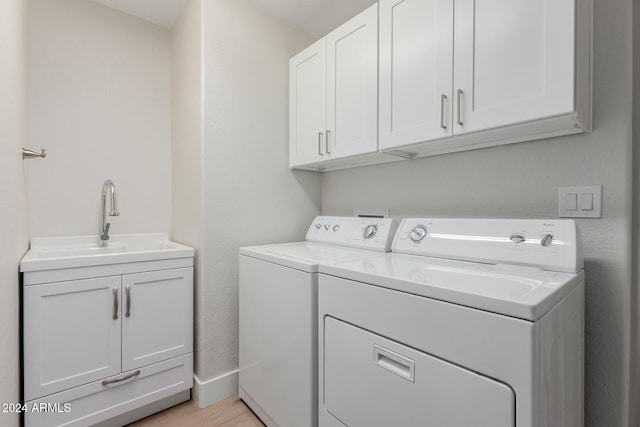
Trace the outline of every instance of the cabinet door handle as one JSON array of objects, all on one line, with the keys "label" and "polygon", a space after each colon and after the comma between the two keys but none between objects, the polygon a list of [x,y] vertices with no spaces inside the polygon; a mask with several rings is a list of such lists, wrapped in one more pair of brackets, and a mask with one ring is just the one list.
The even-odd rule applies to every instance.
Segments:
[{"label": "cabinet door handle", "polygon": [[322,138],[323,134],[322,132],[318,132],[318,155],[322,156],[323,155],[322,148]]},{"label": "cabinet door handle", "polygon": [[444,114],[445,112],[445,104],[447,97],[445,94],[441,94],[440,107],[441,118],[440,119],[440,126],[442,129],[446,129]]},{"label": "cabinet door handle", "polygon": [[118,292],[119,291],[118,287],[114,287],[113,290],[114,298],[113,307],[114,311],[113,314],[113,318],[114,320],[118,319],[118,309],[119,305]]},{"label": "cabinet door handle", "polygon": [[461,100],[463,92],[460,88],[457,91],[457,124],[460,126],[464,125],[463,124],[461,116]]},{"label": "cabinet door handle", "polygon": [[330,135],[330,130],[326,130],[326,134],[325,143],[326,152],[327,154],[331,154],[330,149],[329,143]]},{"label": "cabinet door handle", "polygon": [[124,377],[118,379],[108,380],[104,380],[102,381],[102,385],[107,385],[124,381],[139,375],[141,372],[140,370],[136,370],[136,371]]},{"label": "cabinet door handle", "polygon": [[127,318],[131,316],[130,310],[131,306],[131,288],[130,286],[126,286],[125,288],[126,292],[126,312],[125,317],[127,317]]}]

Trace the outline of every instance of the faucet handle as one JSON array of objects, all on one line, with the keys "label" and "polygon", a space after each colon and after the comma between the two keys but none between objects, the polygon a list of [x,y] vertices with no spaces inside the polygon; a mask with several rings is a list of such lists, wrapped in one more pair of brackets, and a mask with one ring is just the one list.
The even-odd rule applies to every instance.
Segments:
[{"label": "faucet handle", "polygon": [[103,231],[103,233],[100,237],[101,241],[105,241],[109,240],[109,234],[108,234],[110,226],[110,223],[106,223],[105,228]]}]

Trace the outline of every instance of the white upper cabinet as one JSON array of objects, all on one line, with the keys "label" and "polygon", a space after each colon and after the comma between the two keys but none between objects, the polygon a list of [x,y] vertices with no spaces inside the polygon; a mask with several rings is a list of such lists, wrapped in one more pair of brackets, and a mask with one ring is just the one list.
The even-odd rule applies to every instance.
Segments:
[{"label": "white upper cabinet", "polygon": [[456,106],[456,133],[472,132],[545,117],[572,113],[574,108],[574,0],[456,0],[455,5],[456,22],[454,39],[455,49],[455,63],[454,82],[456,101],[460,106],[460,117]]},{"label": "white upper cabinet", "polygon": [[458,0],[454,2],[437,0],[380,0],[380,149],[395,149],[412,157],[542,138],[590,130],[590,0]]},{"label": "white upper cabinet", "polygon": [[453,39],[453,2],[449,0],[380,0],[380,149],[404,145],[408,143],[440,138],[452,135]]},{"label": "white upper cabinet", "polygon": [[290,61],[290,167],[322,171],[398,160],[399,158],[378,152],[378,6],[377,3],[295,56]]},{"label": "white upper cabinet", "polygon": [[326,36],[327,56],[327,118],[325,138],[328,158],[339,158],[377,151],[377,123],[378,33],[378,7],[374,5]]},{"label": "white upper cabinet", "polygon": [[302,165],[316,162],[324,159],[324,137],[326,118],[326,41],[325,37],[301,52],[290,60],[290,166]]}]

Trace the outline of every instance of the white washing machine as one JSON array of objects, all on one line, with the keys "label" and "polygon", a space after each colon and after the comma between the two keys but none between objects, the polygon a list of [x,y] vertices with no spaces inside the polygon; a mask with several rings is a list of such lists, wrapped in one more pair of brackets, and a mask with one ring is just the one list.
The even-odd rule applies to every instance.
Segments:
[{"label": "white washing machine", "polygon": [[439,219],[405,219],[398,229],[391,254],[329,265],[321,265],[318,288],[319,332],[319,426],[324,427],[415,427],[583,427],[584,273],[579,237],[574,221]]},{"label": "white washing machine", "polygon": [[288,243],[240,248],[239,273],[239,392],[240,396],[268,427],[316,427],[318,421],[317,399],[317,286],[319,265],[329,264],[372,257],[389,250],[398,224],[391,219],[342,217],[316,217],[309,228],[305,242]]}]

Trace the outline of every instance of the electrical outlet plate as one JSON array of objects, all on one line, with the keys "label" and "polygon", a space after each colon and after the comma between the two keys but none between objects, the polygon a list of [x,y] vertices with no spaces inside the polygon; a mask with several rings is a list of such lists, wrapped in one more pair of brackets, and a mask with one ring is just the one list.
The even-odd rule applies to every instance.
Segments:
[{"label": "electrical outlet plate", "polygon": [[602,185],[586,186],[564,187],[559,187],[559,199],[558,203],[559,209],[558,216],[562,218],[602,218]]}]

